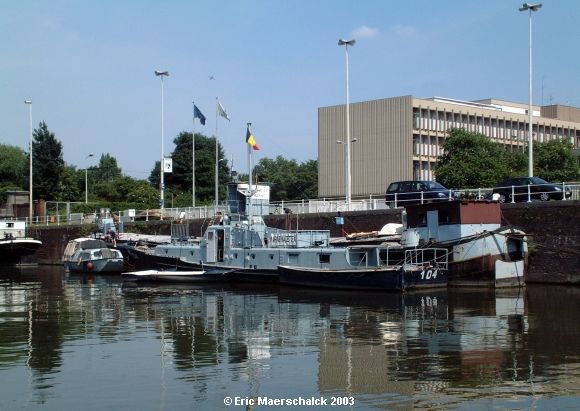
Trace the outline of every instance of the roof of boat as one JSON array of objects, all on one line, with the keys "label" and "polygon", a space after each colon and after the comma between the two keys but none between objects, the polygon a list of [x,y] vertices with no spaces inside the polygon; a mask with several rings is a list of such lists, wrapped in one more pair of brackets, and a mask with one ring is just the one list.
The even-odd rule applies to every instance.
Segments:
[{"label": "roof of boat", "polygon": [[77,238],[69,241],[69,243],[80,243],[80,247],[84,249],[90,249],[107,248],[107,244],[104,240],[91,238],[87,237],[80,237],[82,238]]}]

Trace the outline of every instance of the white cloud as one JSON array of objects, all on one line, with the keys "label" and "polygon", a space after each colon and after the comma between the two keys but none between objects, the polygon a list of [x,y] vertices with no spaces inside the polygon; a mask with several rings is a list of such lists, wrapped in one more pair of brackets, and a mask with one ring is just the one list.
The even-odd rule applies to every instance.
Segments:
[{"label": "white cloud", "polygon": [[412,26],[398,25],[394,25],[391,29],[395,34],[403,37],[407,37],[412,36],[416,34],[416,28]]},{"label": "white cloud", "polygon": [[379,33],[379,29],[370,27],[364,25],[352,31],[352,34],[355,39],[364,38],[372,38],[376,37]]}]

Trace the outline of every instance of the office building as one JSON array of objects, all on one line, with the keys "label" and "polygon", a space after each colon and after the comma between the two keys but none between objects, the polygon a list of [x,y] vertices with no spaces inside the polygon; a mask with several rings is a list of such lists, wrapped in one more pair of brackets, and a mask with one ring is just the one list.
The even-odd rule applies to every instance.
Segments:
[{"label": "office building", "polygon": [[[363,102],[350,103],[352,196],[383,195],[390,181],[417,179],[435,180],[434,169],[438,158],[442,153],[442,145],[451,128],[460,128],[488,136],[493,141],[504,145],[510,150],[527,150],[528,135],[528,104],[493,99],[466,101],[437,97],[424,99],[411,96],[403,96]],[[346,138],[346,109],[344,105],[318,108],[318,150],[319,172],[318,193],[321,198],[340,197],[345,195],[346,163],[344,142]],[[558,105],[533,106],[532,132],[534,140],[544,142],[556,139],[566,139],[572,142],[575,148],[580,148],[580,108]]]}]

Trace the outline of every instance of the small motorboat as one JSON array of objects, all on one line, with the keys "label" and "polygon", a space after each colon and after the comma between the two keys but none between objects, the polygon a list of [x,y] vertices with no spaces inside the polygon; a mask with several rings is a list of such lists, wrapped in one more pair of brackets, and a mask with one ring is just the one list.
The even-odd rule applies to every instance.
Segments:
[{"label": "small motorboat", "polygon": [[84,238],[77,238],[68,243],[63,256],[63,262],[66,270],[70,272],[87,273],[121,273],[125,267],[123,256],[119,250],[114,248],[109,248],[106,242],[100,239]]},{"label": "small motorboat", "polygon": [[209,269],[207,270],[191,270],[187,271],[171,270],[149,270],[135,271],[122,273],[122,278],[129,281],[152,282],[191,283],[200,283],[223,282],[229,281],[233,275],[233,270],[217,269]]}]

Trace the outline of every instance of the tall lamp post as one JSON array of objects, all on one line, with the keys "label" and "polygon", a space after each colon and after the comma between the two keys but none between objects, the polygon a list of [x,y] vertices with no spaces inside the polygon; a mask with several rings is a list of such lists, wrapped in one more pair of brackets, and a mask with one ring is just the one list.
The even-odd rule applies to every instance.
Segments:
[{"label": "tall lamp post", "polygon": [[354,39],[348,40],[339,39],[338,44],[340,46],[345,46],[346,64],[346,137],[346,169],[346,185],[345,192],[347,205],[349,212],[351,207],[351,174],[350,145],[351,141],[350,136],[349,90],[349,69],[348,46],[354,46],[356,41]]},{"label": "tall lamp post", "polygon": [[[88,164],[85,169],[85,204],[89,203],[88,202]],[[86,156],[85,160],[89,158],[95,156],[93,155],[95,154],[91,153]]]},{"label": "tall lamp post", "polygon": [[24,103],[29,106],[29,224],[32,224],[33,214],[33,183],[32,179],[33,175],[33,165],[32,142],[32,100],[25,100]]},{"label": "tall lamp post", "polygon": [[532,120],[532,12],[538,11],[542,7],[542,3],[532,4],[524,3],[519,9],[519,11],[529,11],[529,106],[528,110],[529,120],[529,142],[528,146],[529,156],[529,164],[528,171],[529,177],[533,177],[533,143]]},{"label": "tall lamp post", "polygon": [[[165,76],[169,76],[169,72],[156,70],[155,73],[156,76],[161,77],[161,151],[160,174],[160,207],[162,211],[164,208],[164,94],[163,79]],[[161,212],[161,219],[163,215]]]}]

